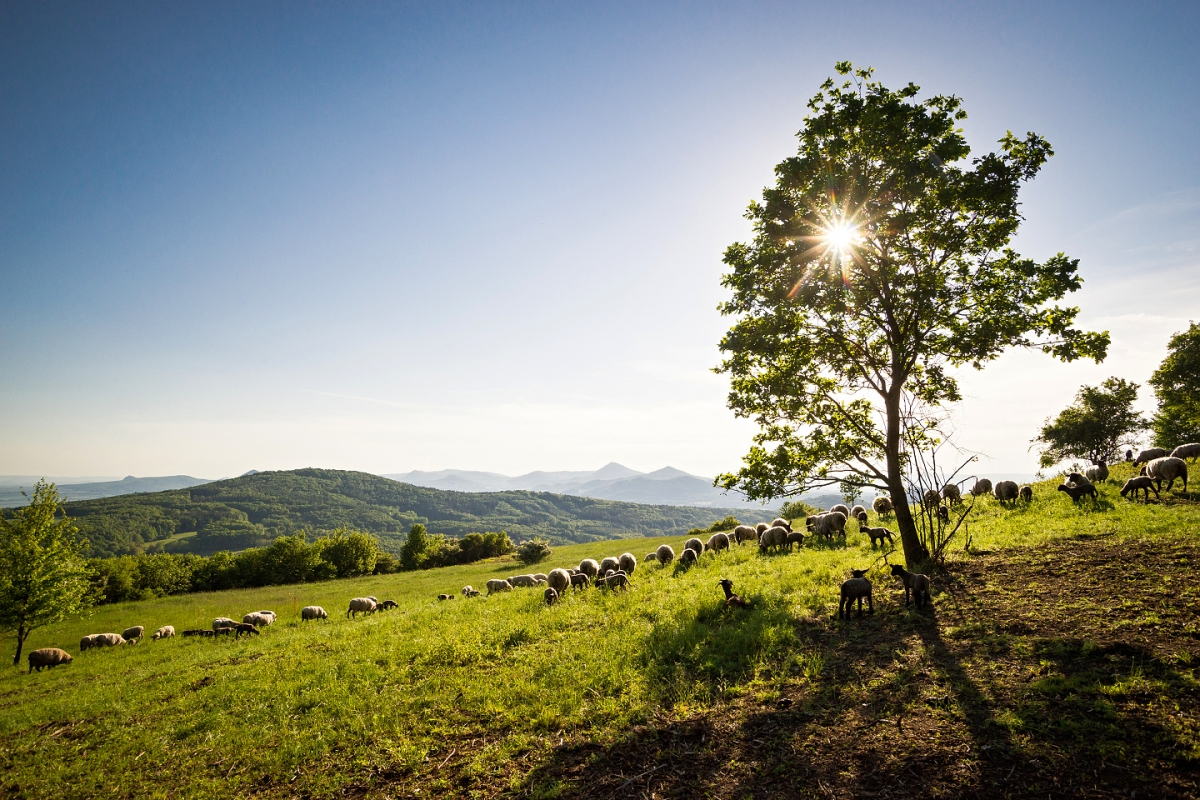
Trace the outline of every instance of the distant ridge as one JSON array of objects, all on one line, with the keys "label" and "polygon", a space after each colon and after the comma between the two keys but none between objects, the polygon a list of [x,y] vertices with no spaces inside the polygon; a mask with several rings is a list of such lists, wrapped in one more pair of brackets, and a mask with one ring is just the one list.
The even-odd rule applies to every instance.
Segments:
[{"label": "distant ridge", "polygon": [[[57,485],[58,494],[66,500],[77,501],[104,498],[136,493],[161,491],[188,488],[208,483],[209,479],[202,479],[184,475],[138,478],[133,476],[127,476],[120,480]],[[0,507],[16,507],[26,505],[28,501],[18,488],[0,488]],[[29,494],[36,480],[22,487]]]}]

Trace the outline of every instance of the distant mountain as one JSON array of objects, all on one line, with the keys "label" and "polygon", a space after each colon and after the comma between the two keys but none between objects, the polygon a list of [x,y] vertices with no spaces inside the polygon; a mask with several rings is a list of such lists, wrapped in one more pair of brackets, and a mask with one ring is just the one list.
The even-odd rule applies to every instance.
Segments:
[{"label": "distant mountain", "polygon": [[666,467],[650,473],[643,473],[613,462],[596,471],[533,472],[515,477],[494,473],[447,469],[435,472],[414,472],[383,475],[388,478],[415,485],[446,490],[473,492],[495,492],[517,490],[540,491],[647,504],[762,509],[762,504],[752,503],[735,493],[728,494],[713,486],[711,479],[693,475],[671,467]]},{"label": "distant mountain", "polygon": [[420,487],[365,473],[317,469],[264,472],[183,489],[67,502],[64,508],[92,544],[92,554],[107,556],[161,549],[177,552],[211,553],[221,550],[238,550],[272,542],[277,536],[328,531],[344,526],[375,533],[385,548],[397,553],[413,523],[422,522],[432,532],[460,537],[471,532],[506,531],[517,541],[540,535],[558,543],[595,541],[633,537],[679,535],[733,513],[750,523],[771,519],[771,513],[763,510],[641,504],[542,492],[516,491],[469,493]]},{"label": "distant mountain", "polygon": [[84,476],[58,477],[42,475],[0,475],[0,489],[15,488],[23,487],[30,490],[40,479],[60,485],[67,484],[77,484],[116,481],[117,476]]},{"label": "distant mountain", "polygon": [[[104,481],[57,485],[58,494],[66,500],[77,501],[110,497],[143,492],[153,492],[193,487],[204,484],[210,481],[185,475],[139,478],[132,476],[128,476],[120,480]],[[0,507],[16,507],[26,505],[28,501],[18,488],[2,487],[0,491]],[[26,493],[31,492],[34,481],[24,486]]]}]

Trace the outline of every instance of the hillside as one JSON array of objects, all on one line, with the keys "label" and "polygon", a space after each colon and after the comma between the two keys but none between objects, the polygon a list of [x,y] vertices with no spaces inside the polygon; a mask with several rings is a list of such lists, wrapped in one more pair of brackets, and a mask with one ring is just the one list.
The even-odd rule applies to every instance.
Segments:
[{"label": "hillside", "polygon": [[[58,483],[57,488],[60,496],[66,500],[79,501],[137,493],[153,492],[193,487],[210,481],[183,475],[172,476],[138,477],[128,476],[120,480],[104,481],[91,481],[84,483]],[[37,478],[12,487],[0,486],[0,508],[21,506],[27,503],[27,497],[20,492],[22,488],[30,494]]]},{"label": "hillside", "polygon": [[413,486],[366,473],[302,468],[294,471],[263,472],[205,484],[192,488],[66,503],[65,508],[91,542],[93,554],[103,556],[127,554],[155,548],[206,554],[222,550],[236,550],[268,543],[278,536],[347,526],[376,534],[384,547],[397,553],[412,523],[422,522],[433,532],[459,537],[472,532],[505,530],[516,540],[540,535],[556,543],[581,542],[628,537],[679,535],[733,512],[753,522],[770,518],[770,512],[637,504],[530,491],[464,493]]}]

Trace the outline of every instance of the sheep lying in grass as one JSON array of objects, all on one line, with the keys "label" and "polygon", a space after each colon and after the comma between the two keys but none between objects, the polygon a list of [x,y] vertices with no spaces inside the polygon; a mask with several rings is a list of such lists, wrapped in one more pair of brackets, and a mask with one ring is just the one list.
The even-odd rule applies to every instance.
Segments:
[{"label": "sheep lying in grass", "polygon": [[759,540],[760,552],[765,553],[773,549],[777,551],[787,545],[787,538],[789,533],[788,529],[781,526],[774,526],[764,531]]},{"label": "sheep lying in grass", "polygon": [[1165,457],[1169,455],[1166,449],[1162,448],[1150,448],[1140,452],[1134,461],[1135,467],[1148,463],[1156,459]]},{"label": "sheep lying in grass", "polygon": [[548,589],[560,594],[566,591],[571,585],[571,575],[564,569],[560,568],[552,569],[548,576]]},{"label": "sheep lying in grass", "polygon": [[588,558],[581,561],[578,568],[578,571],[588,575],[590,578],[594,578],[599,572],[599,563],[593,559]]},{"label": "sheep lying in grass", "polygon": [[1200,457],[1200,443],[1188,443],[1176,447],[1170,454],[1171,457],[1187,460],[1195,460]]},{"label": "sheep lying in grass", "polygon": [[905,589],[906,606],[911,604],[914,598],[918,609],[923,608],[930,600],[931,582],[929,577],[925,574],[909,572],[902,565],[892,565],[892,574],[900,578]]},{"label": "sheep lying in grass", "polygon": [[301,617],[303,621],[318,619],[328,619],[328,615],[324,608],[319,606],[307,606],[301,609]]},{"label": "sheep lying in grass", "polygon": [[1170,491],[1176,479],[1182,479],[1183,490],[1186,494],[1188,479],[1188,471],[1186,462],[1180,458],[1168,456],[1153,460],[1147,466],[1147,474],[1155,483],[1156,489],[1162,491],[1162,482],[1167,480],[1167,487],[1166,491]]},{"label": "sheep lying in grass", "polygon": [[722,550],[728,550],[730,546],[729,538],[727,533],[719,532],[712,535],[704,546],[704,551],[709,551],[718,552]]},{"label": "sheep lying in grass", "polygon": [[757,532],[754,527],[745,525],[739,525],[733,530],[731,538],[739,545],[745,542],[757,539]]},{"label": "sheep lying in grass", "polygon": [[873,614],[872,586],[870,580],[865,577],[867,570],[851,570],[852,577],[844,581],[840,587],[839,617],[848,618],[853,604],[857,599],[858,607],[858,616],[862,617],[862,602],[865,597],[868,604],[868,613]]},{"label": "sheep lying in grass", "polygon": [[356,617],[358,613],[372,614],[376,611],[377,605],[377,600],[372,597],[364,597],[354,598],[350,600],[347,613],[347,617]]},{"label": "sheep lying in grass", "polygon": [[213,632],[208,630],[198,629],[190,629],[182,631],[182,637],[187,637],[202,636],[206,634],[210,634]]},{"label": "sheep lying in grass", "polygon": [[657,550],[657,559],[660,564],[665,565],[673,561],[675,557],[674,550],[668,544],[662,544]]},{"label": "sheep lying in grass", "polygon": [[941,494],[942,499],[951,505],[958,505],[961,501],[961,492],[960,487],[952,483],[947,483],[942,487]]},{"label": "sheep lying in grass", "polygon": [[997,501],[1001,503],[1008,503],[1014,501],[1018,498],[1019,487],[1016,482],[1009,480],[1003,480],[996,483],[993,492]]},{"label": "sheep lying in grass", "polygon": [[74,659],[70,654],[59,648],[50,647],[34,650],[28,654],[28,664],[30,674],[36,669],[40,672],[42,668],[52,668],[61,664],[68,664]]},{"label": "sheep lying in grass", "polygon": [[172,626],[168,625],[160,627],[153,635],[152,639],[157,641],[162,639],[174,637],[175,635],[175,630]]},{"label": "sheep lying in grass", "polygon": [[142,638],[144,634],[144,626],[138,626],[129,627],[121,634],[123,638],[128,641],[138,640]]},{"label": "sheep lying in grass", "polygon": [[543,595],[546,605],[555,605],[559,600],[560,594],[554,587],[547,587],[544,591]]},{"label": "sheep lying in grass", "polygon": [[877,496],[872,503],[872,508],[878,515],[882,516],[892,513],[893,509],[893,505],[890,497],[884,496]]},{"label": "sheep lying in grass", "polygon": [[91,648],[96,648],[116,646],[126,644],[126,640],[119,634],[113,633],[102,633],[100,634],[93,634],[82,637],[80,644],[80,650],[81,652]]},{"label": "sheep lying in grass", "polygon": [[1018,493],[1019,498],[1027,503],[1032,501],[1033,495],[1032,487],[1028,485],[1024,485],[1019,488]]},{"label": "sheep lying in grass", "polygon": [[1133,498],[1136,502],[1139,492],[1144,493],[1144,499],[1147,504],[1151,490],[1155,493],[1156,499],[1161,499],[1158,489],[1156,488],[1152,479],[1147,476],[1136,476],[1127,480],[1120,491],[1120,495],[1124,497],[1131,492],[1133,493]]},{"label": "sheep lying in grass", "polygon": [[877,545],[882,546],[885,539],[889,545],[893,545],[893,533],[889,530],[883,527],[870,527],[860,522],[860,532],[869,536],[871,541],[872,549]]},{"label": "sheep lying in grass", "polygon": [[494,593],[511,591],[513,587],[507,580],[501,579],[491,579],[487,581],[486,587],[488,596]]},{"label": "sheep lying in grass", "polygon": [[681,552],[679,564],[682,568],[686,569],[698,563],[698,557],[695,550],[689,548],[685,548]]},{"label": "sheep lying in grass", "polygon": [[1084,474],[1088,481],[1092,483],[1098,483],[1106,481],[1109,476],[1109,469],[1104,461],[1100,461],[1084,470]]},{"label": "sheep lying in grass", "polygon": [[992,493],[993,488],[992,483],[988,478],[982,478],[977,480],[971,490],[972,495],[977,497]]},{"label": "sheep lying in grass", "polygon": [[442,601],[452,600],[456,597],[452,594],[441,593],[437,595],[437,600]]}]

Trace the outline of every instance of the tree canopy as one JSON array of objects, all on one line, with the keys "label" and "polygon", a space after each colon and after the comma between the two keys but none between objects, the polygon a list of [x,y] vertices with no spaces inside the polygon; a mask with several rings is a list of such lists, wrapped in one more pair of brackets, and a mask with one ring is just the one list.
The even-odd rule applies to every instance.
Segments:
[{"label": "tree canopy", "polygon": [[1171,449],[1183,443],[1200,442],[1200,325],[1192,322],[1187,330],[1173,335],[1168,343],[1168,355],[1149,380],[1157,395],[1159,407],[1152,421],[1155,445]]},{"label": "tree canopy", "polygon": [[[939,95],[921,99],[915,84],[894,91],[872,80],[872,70],[837,64],[843,83],[828,79],[809,103],[797,154],[775,166],[776,181],[748,211],[755,238],[726,249],[724,284],[733,294],[720,310],[735,320],[720,346],[726,357],[718,369],[732,378],[728,404],[736,415],[756,419],[760,429],[741,469],[717,480],[756,499],[795,495],[810,488],[848,482],[905,497],[904,442],[930,435],[930,412],[961,398],[951,368],[969,365],[979,369],[1011,347],[1037,348],[1064,361],[1105,356],[1109,336],[1074,328],[1078,308],[1054,304],[1081,286],[1077,261],[1060,253],[1040,262],[1018,255],[1008,244],[1021,222],[1017,193],[1053,153],[1048,142],[1037,134],[1002,136],[999,151],[973,157],[958,123],[967,116],[958,97]],[[927,559],[906,504],[897,502],[895,511],[909,564]]]},{"label": "tree canopy", "polygon": [[1040,444],[1040,465],[1045,468],[1069,459],[1085,459],[1093,463],[1119,461],[1121,449],[1135,445],[1139,434],[1147,430],[1148,424],[1144,417],[1132,408],[1137,398],[1138,385],[1120,378],[1112,377],[1095,387],[1084,385],[1077,393],[1074,404],[1065,409],[1054,420],[1047,420],[1034,440],[1034,444]]}]

